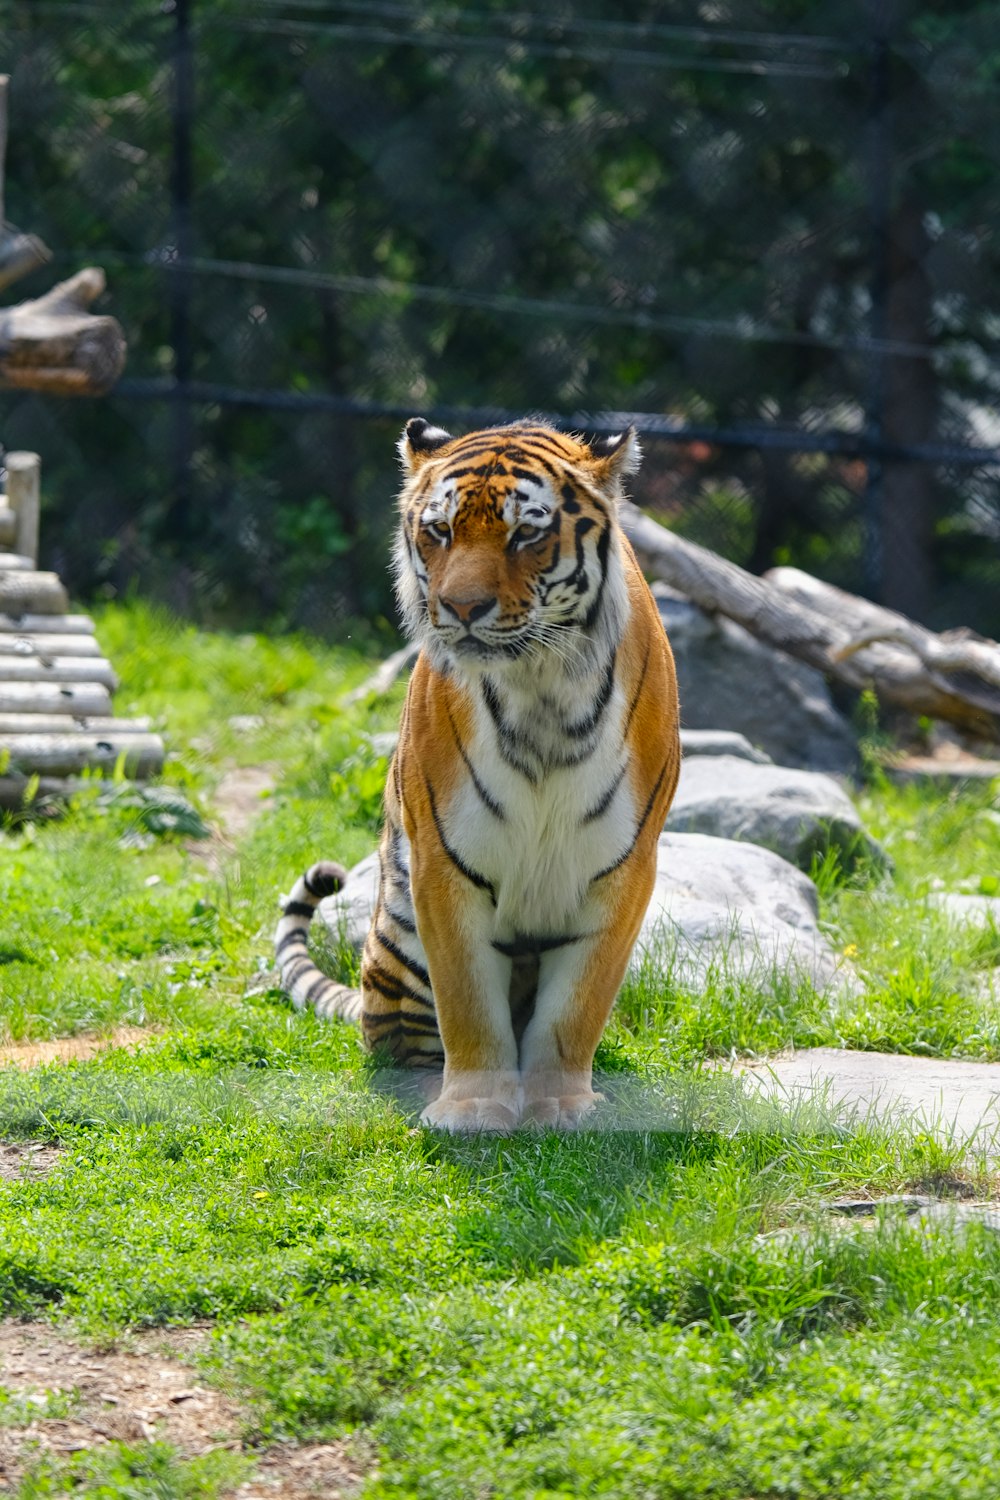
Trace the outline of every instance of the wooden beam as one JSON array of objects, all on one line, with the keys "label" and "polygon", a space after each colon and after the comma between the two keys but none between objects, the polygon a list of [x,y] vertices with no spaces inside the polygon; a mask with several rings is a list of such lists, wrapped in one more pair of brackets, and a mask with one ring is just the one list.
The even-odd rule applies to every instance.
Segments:
[{"label": "wooden beam", "polygon": [[164,746],[159,736],[151,734],[97,735],[77,732],[58,734],[21,734],[0,736],[0,757],[6,752],[8,758],[3,774],[77,775],[87,768],[113,771],[122,757],[126,775],[147,776],[160,770],[164,759]]},{"label": "wooden beam", "polygon": [[65,657],[40,658],[4,656],[0,668],[0,681],[6,684],[19,682],[36,683],[57,682],[61,684],[100,684],[113,691],[117,688],[118,680],[109,662],[100,657],[77,658]]},{"label": "wooden beam", "polygon": [[40,508],[40,459],[37,453],[16,450],[8,453],[5,460],[8,504],[16,515],[16,532],[15,547],[17,552],[30,560],[30,566],[37,567],[39,540]]},{"label": "wooden beam", "polygon": [[21,712],[0,713],[0,735],[35,734],[65,734],[78,731],[102,737],[151,733],[151,718],[120,719],[115,717],[66,713],[56,714]]},{"label": "wooden beam", "polygon": [[0,635],[26,633],[33,635],[42,633],[94,635],[95,627],[93,620],[84,615],[71,615],[23,614],[17,619],[0,614]]},{"label": "wooden beam", "polygon": [[58,615],[67,613],[68,597],[64,587],[56,574],[48,572],[31,573],[10,573],[0,574],[0,614],[16,619],[28,613]]},{"label": "wooden beam", "polygon": [[58,634],[52,632],[35,634],[24,632],[17,634],[0,632],[0,679],[4,674],[4,666],[8,658],[27,659],[43,659],[55,657],[102,657],[102,650],[95,636],[82,633]]},{"label": "wooden beam", "polygon": [[106,687],[96,683],[49,682],[44,683],[7,682],[0,681],[0,713],[26,714],[24,713],[112,716],[111,695]]}]

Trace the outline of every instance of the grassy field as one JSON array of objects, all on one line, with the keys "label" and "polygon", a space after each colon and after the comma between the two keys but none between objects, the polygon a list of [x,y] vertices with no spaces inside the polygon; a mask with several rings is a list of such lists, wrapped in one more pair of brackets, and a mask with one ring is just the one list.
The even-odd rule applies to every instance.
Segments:
[{"label": "grassy field", "polygon": [[[892,880],[846,883],[832,864],[819,871],[825,925],[863,977],[861,992],[834,1005],[793,984],[762,993],[720,979],[699,996],[650,965],[625,989],[598,1063],[653,1103],[661,1128],[460,1140],[424,1132],[412,1105],[384,1086],[349,1028],[295,1016],[271,984],[268,949],[278,894],[317,856],[355,861],[375,843],[383,766],[364,736],[394,724],[400,698],[344,711],[339,700],[372,669],[376,642],[310,649],[302,641],[201,635],[134,605],[106,610],[98,630],[123,679],[118,711],[154,714],[172,748],[166,778],[211,823],[225,777],[237,766],[270,767],[275,787],[234,849],[192,835],[198,823],[106,786],[85,790],[67,818],[10,824],[0,834],[0,1044],[147,1028],[142,1047],[30,1070],[0,1067],[0,1138],[61,1146],[53,1171],[0,1184],[0,1302],[7,1317],[49,1321],[102,1346],[168,1325],[209,1324],[194,1353],[201,1381],[216,1382],[241,1401],[251,1458],[226,1452],[189,1457],[159,1441],[122,1441],[30,1459],[12,1494],[156,1497],[229,1495],[271,1444],[348,1438],[369,1497],[847,1497],[995,1497],[1000,1444],[1000,1235],[918,1229],[887,1207],[873,1228],[833,1218],[823,1205],[854,1191],[997,1195],[997,1179],[923,1134],[745,1101],[708,1063],[731,1054],[817,1044],[1000,1059],[1000,1009],[982,981],[1000,958],[1000,936],[949,929],[924,900],[935,886],[995,893],[1000,872],[1000,787],[956,798],[875,786],[860,799],[868,825],[894,858]],[[0,1385],[0,1436],[61,1407],[59,1394],[43,1409]]]}]

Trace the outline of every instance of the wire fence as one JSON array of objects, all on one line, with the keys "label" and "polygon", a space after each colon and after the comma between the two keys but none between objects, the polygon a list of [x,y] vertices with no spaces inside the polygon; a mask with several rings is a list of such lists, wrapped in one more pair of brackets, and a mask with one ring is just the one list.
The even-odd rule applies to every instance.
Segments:
[{"label": "wire fence", "polygon": [[[0,5],[13,100],[6,190],[10,218],[45,238],[66,272],[90,261],[104,266],[131,347],[128,371],[110,398],[86,405],[16,395],[0,402],[0,438],[43,452],[48,485],[44,547],[79,591],[124,589],[132,579],[186,609],[246,620],[268,616],[330,633],[342,616],[390,610],[384,567],[395,483],[394,437],[403,418],[418,413],[458,430],[536,412],[575,429],[639,428],[647,455],[635,497],[679,530],[756,571],[791,562],[939,625],[962,624],[1000,635],[1000,421],[996,419],[1000,200],[1000,55],[990,6],[834,0],[822,10],[767,1],[730,7],[591,3],[537,12],[337,0],[38,0]],[[17,289],[30,296],[51,280],[43,272]]]}]

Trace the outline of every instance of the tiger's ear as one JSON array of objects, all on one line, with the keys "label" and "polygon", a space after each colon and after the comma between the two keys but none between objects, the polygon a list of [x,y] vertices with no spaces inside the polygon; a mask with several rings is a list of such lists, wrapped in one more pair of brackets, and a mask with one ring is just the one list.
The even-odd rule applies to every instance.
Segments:
[{"label": "tiger's ear", "polygon": [[409,476],[414,474],[437,450],[453,440],[451,434],[440,428],[434,427],[423,418],[415,417],[407,422],[398,444],[398,449],[404,468]]},{"label": "tiger's ear", "polygon": [[593,438],[588,444],[600,482],[608,488],[614,487],[627,475],[634,473],[639,467],[641,460],[641,450],[635,428],[630,426],[626,431],[611,435],[603,435]]}]

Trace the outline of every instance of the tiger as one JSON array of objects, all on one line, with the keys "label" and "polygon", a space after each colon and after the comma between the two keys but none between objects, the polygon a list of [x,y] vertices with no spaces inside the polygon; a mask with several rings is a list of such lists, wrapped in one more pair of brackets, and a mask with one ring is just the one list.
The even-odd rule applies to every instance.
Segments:
[{"label": "tiger", "polygon": [[593,1062],[654,887],[658,839],[677,785],[680,762],[678,697],[672,653],[657,608],[616,516],[625,478],[637,469],[641,453],[634,429],[588,441],[533,419],[454,437],[420,417],[407,422],[398,447],[404,471],[393,560],[398,604],[407,633],[419,644],[385,788],[378,899],[361,958],[360,990],[337,984],[319,971],[306,950],[308,926],[318,901],[342,887],[345,871],[331,862],[318,862],[296,883],[274,935],[282,982],[295,1007],[358,1022],[366,1045],[403,1066],[435,1070],[440,1086],[420,1116],[424,1124],[449,1132],[508,1132],[520,1125],[580,1128],[602,1097],[593,1087]]}]

